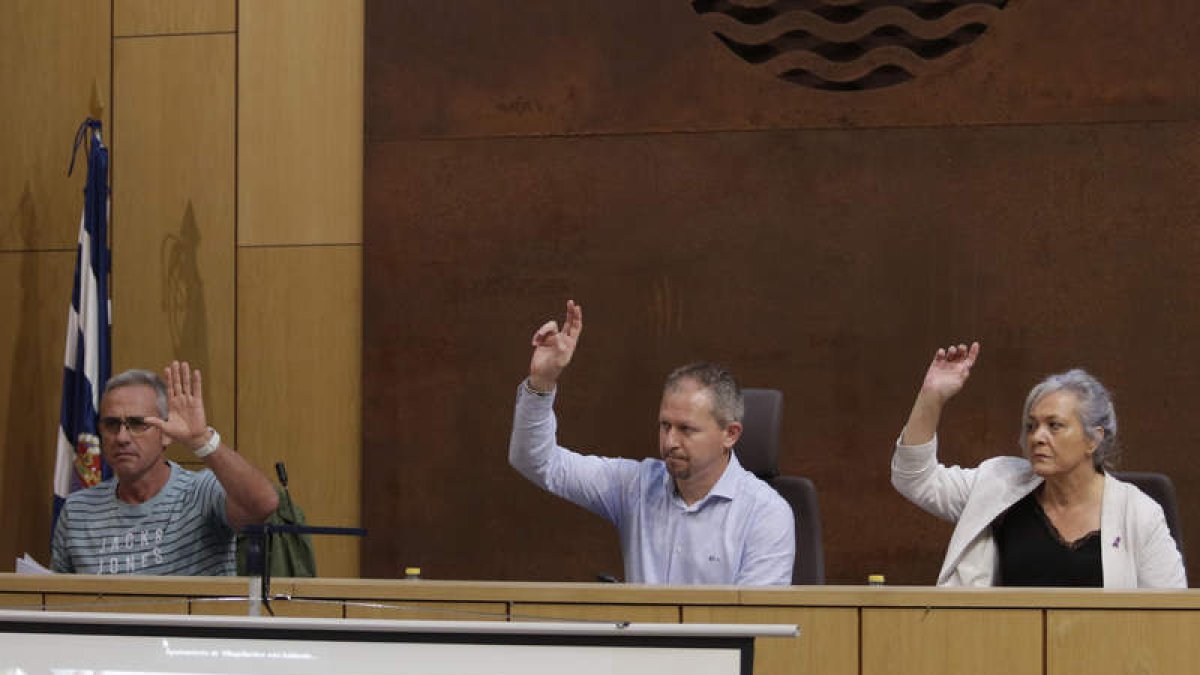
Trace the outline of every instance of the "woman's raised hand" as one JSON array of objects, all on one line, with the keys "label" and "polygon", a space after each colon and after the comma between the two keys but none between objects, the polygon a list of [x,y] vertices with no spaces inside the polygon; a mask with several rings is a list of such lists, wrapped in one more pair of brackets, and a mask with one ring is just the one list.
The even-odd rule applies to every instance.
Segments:
[{"label": "woman's raised hand", "polygon": [[954,345],[937,350],[925,376],[922,386],[922,393],[932,394],[944,402],[959,392],[969,377],[971,369],[975,363],[980,351],[979,342],[973,342],[969,348],[964,344]]}]

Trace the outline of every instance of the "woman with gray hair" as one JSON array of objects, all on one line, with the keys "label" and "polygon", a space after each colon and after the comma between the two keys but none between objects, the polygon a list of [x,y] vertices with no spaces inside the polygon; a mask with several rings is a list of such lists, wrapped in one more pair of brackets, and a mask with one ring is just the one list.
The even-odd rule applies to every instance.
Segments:
[{"label": "woman with gray hair", "polygon": [[980,352],[979,343],[937,350],[892,456],[892,483],[900,493],[922,509],[956,524],[939,577],[939,586],[1090,586],[1112,588],[1187,587],[1182,557],[1168,529],[1161,506],[1138,489],[1107,474],[1117,455],[1117,421],[1109,392],[1093,376],[1079,369],[1048,377],[1031,390],[1025,402],[1020,439],[1024,457],[1002,456],[986,460],[976,468],[946,467],[938,462],[936,432],[945,403],[962,389]]}]

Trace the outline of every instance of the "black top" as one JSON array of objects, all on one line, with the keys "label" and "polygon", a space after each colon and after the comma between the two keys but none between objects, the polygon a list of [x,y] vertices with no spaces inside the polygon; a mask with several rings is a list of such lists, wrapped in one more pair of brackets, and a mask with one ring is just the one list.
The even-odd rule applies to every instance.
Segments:
[{"label": "black top", "polygon": [[1020,500],[992,523],[992,532],[999,551],[1000,568],[998,586],[1050,587],[1103,587],[1103,574],[1099,530],[1091,532],[1074,542],[1065,542],[1042,509],[1035,496],[1036,490]]}]

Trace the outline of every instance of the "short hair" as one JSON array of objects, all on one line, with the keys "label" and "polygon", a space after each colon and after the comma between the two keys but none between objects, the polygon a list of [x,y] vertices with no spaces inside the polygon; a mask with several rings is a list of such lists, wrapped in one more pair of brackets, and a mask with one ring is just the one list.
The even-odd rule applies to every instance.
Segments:
[{"label": "short hair", "polygon": [[677,389],[683,380],[693,380],[708,391],[712,404],[712,413],[719,426],[724,428],[733,422],[742,422],[744,415],[744,400],[741,388],[731,373],[721,366],[706,362],[696,362],[676,368],[667,378],[664,387],[664,394]]},{"label": "short hair", "polygon": [[155,392],[158,411],[158,417],[164,420],[168,419],[168,407],[166,385],[159,375],[152,371],[141,369],[130,369],[110,378],[105,385],[103,393],[106,394],[114,389],[131,386],[148,386]]},{"label": "short hair", "polygon": [[1020,436],[1021,449],[1028,454],[1028,439],[1023,427],[1033,406],[1045,396],[1060,391],[1069,391],[1075,395],[1077,402],[1077,415],[1084,431],[1091,440],[1096,441],[1095,429],[1100,428],[1103,433],[1092,455],[1093,466],[1098,473],[1114,469],[1120,455],[1120,448],[1117,442],[1117,420],[1110,392],[1093,376],[1079,368],[1048,376],[1032,388],[1026,399],[1022,419],[1022,432]]}]

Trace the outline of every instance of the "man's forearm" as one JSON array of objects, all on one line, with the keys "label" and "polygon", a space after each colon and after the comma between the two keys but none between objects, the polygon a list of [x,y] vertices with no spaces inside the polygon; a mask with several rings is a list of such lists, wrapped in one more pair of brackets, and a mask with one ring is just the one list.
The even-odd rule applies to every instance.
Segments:
[{"label": "man's forearm", "polygon": [[509,458],[510,464],[529,479],[539,483],[543,483],[536,470],[547,461],[555,446],[555,421],[552,408],[554,398],[552,392],[547,394],[535,393],[526,388],[528,381],[521,384],[514,413],[513,428],[510,439]]},{"label": "man's forearm", "polygon": [[244,525],[262,523],[278,507],[278,494],[267,478],[238,453],[223,443],[216,451],[204,458],[205,466],[211,470],[226,493],[227,513],[231,526],[237,529]]}]

